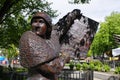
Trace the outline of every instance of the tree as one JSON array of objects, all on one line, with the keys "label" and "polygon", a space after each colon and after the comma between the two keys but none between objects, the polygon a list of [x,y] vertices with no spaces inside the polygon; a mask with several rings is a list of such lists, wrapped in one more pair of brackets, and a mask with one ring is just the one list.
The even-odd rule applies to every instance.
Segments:
[{"label": "tree", "polygon": [[11,63],[14,58],[18,57],[19,52],[18,48],[13,44],[10,44],[8,48],[6,49],[2,49],[2,52],[4,56],[8,59],[8,66],[10,70],[13,70],[11,66]]},{"label": "tree", "polygon": [[0,3],[1,3],[0,6],[0,23],[2,23],[2,21],[5,16],[5,14],[7,14],[11,7],[15,4],[21,0],[16,0],[18,1],[14,0],[1,0]]},{"label": "tree", "polygon": [[120,13],[116,12],[112,12],[110,16],[108,16],[105,18],[105,22],[103,22],[100,24],[100,28],[96,35],[95,36],[95,37],[92,44],[90,48],[91,51],[90,52],[96,55],[102,55],[100,54],[107,52],[105,51],[110,51],[110,50],[115,48],[119,46],[115,46],[117,45],[115,42],[113,35],[116,34],[120,35]]},{"label": "tree", "polygon": [[1,0],[0,3],[0,23],[2,23],[8,16],[19,13],[27,13],[25,14],[29,15],[34,12],[40,10],[41,11],[45,11],[49,14],[53,16],[57,16],[56,15],[52,13],[54,13],[57,11],[53,11],[50,7],[51,3],[46,2],[48,1],[42,0],[37,1],[39,0]]},{"label": "tree", "polygon": [[29,26],[31,16],[34,12],[38,11],[42,11],[48,13],[51,17],[55,17],[57,16],[56,13],[57,11],[56,10],[52,10],[50,7],[50,5],[53,3],[48,3],[47,1],[43,0],[1,0],[0,3],[0,39],[1,37],[0,42],[0,47],[6,48],[9,47],[10,44],[13,44],[18,47],[18,44],[21,34],[27,30],[31,29],[30,28]]}]

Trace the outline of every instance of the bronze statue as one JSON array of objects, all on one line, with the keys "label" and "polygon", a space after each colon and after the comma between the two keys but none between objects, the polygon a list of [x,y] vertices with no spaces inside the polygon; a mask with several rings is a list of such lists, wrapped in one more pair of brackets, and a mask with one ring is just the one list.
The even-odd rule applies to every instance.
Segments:
[{"label": "bronze statue", "polygon": [[[58,80],[58,76],[60,72],[63,68],[65,64],[69,59],[70,55],[76,51],[76,49],[77,49],[82,46],[81,40],[82,40],[84,34],[81,36],[79,36],[79,32],[75,32],[77,33],[77,38],[75,34],[74,36],[73,30],[75,30],[70,27],[75,26],[72,24],[76,23],[75,20],[79,20],[77,21],[81,22],[81,16],[83,20],[85,18],[84,22],[85,24],[88,22],[86,18],[81,14],[80,10],[76,9],[66,15],[55,24],[56,28],[52,29],[52,21],[50,17],[46,13],[42,12],[38,12],[34,14],[31,20],[32,31],[26,31],[21,37],[19,45],[20,49],[20,62],[23,67],[28,68],[28,72],[29,76],[27,80]],[[93,39],[93,37],[97,29],[97,22],[92,25],[94,27],[89,29],[88,27],[92,27],[88,25],[86,28],[86,25],[84,29],[88,29],[90,33],[89,34],[90,38]],[[88,38],[88,41],[93,41]],[[77,48],[76,45],[76,44],[78,44]],[[89,47],[88,45],[87,50]],[[91,33],[90,31],[91,29]],[[83,32],[82,30],[81,32]],[[87,34],[87,31],[86,32]],[[68,53],[70,54],[67,54]]]},{"label": "bronze statue", "polygon": [[29,74],[28,80],[57,80],[57,76],[58,74],[62,69],[66,61],[63,59],[63,55],[61,58],[60,51],[60,46],[61,46],[59,42],[59,35],[56,31],[52,31],[52,26],[51,22],[52,22],[51,18],[45,13],[41,12],[37,12],[33,17],[31,20],[32,31],[28,31],[23,34],[20,40],[20,57],[21,61],[20,61],[22,66],[26,68],[28,68]]}]

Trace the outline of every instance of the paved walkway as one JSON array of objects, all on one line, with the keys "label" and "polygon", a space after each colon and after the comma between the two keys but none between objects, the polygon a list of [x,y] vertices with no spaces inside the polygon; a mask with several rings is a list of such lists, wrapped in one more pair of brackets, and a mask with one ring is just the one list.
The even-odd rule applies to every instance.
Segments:
[{"label": "paved walkway", "polygon": [[94,78],[94,80],[101,80],[103,79]]},{"label": "paved walkway", "polygon": [[94,71],[94,80],[106,80],[110,79],[113,80],[114,77],[116,79],[114,80],[119,80],[120,76],[119,78],[120,75],[118,74],[119,75],[115,74],[110,73],[112,74],[109,73],[101,72]]}]

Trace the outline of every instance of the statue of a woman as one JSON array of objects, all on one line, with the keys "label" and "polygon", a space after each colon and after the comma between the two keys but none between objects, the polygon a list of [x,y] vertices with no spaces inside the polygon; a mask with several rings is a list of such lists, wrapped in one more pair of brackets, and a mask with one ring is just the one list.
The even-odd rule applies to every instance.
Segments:
[{"label": "statue of a woman", "polygon": [[59,35],[54,29],[52,32],[52,21],[50,17],[45,13],[41,12],[37,12],[32,18],[31,21],[32,31],[28,31],[23,34],[20,40],[19,46],[20,50],[20,62],[23,67],[28,68],[28,73],[29,75],[28,80],[56,80],[58,79],[57,76],[61,70],[62,70],[67,58],[66,56],[61,56],[60,50],[60,46],[61,46],[59,42]]}]

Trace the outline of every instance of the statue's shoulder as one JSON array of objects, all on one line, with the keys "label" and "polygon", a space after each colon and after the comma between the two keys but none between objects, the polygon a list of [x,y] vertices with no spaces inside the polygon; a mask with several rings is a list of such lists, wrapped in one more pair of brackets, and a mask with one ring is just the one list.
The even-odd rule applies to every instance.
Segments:
[{"label": "statue's shoulder", "polygon": [[34,35],[36,34],[31,31],[27,31],[23,33],[20,39],[21,40],[22,39],[26,40],[30,38],[32,36],[36,36]]},{"label": "statue's shoulder", "polygon": [[[46,62],[50,61],[59,56],[57,52],[56,54],[57,51],[54,51],[56,50],[56,46],[53,46],[55,45],[51,43],[54,43],[50,41],[42,38],[38,36],[34,33],[32,31],[28,31],[24,33],[23,34],[20,40],[19,47],[20,51],[21,65],[27,68],[36,66],[43,63],[48,63]],[[55,50],[54,49],[53,47],[55,47]]]},{"label": "statue's shoulder", "polygon": [[23,36],[27,36],[26,37],[30,35],[34,35],[35,34],[31,31],[27,31],[23,33],[21,37]]}]

